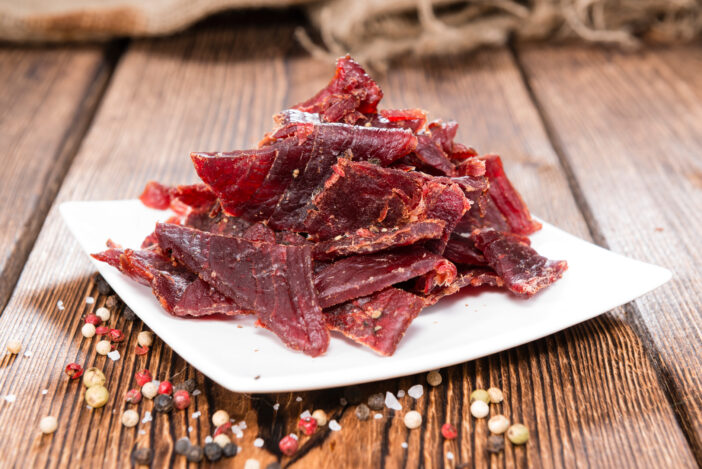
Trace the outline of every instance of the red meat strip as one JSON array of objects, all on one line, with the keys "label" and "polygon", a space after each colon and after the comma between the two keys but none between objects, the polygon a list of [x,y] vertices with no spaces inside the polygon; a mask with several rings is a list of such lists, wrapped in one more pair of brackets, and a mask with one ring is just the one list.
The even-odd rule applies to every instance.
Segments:
[{"label": "red meat strip", "polygon": [[139,198],[144,205],[150,208],[161,210],[165,210],[170,206],[171,198],[171,193],[170,188],[155,181],[149,181],[146,185],[142,193]]},{"label": "red meat strip", "polygon": [[205,209],[213,204],[216,200],[216,196],[208,187],[203,184],[184,185],[173,187],[166,186],[154,181],[149,181],[146,186],[140,197],[139,197],[143,204],[151,208],[163,210],[170,208],[179,214],[185,214],[192,210],[200,210]]},{"label": "red meat strip", "polygon": [[242,236],[252,224],[244,219],[237,217],[228,216],[221,211],[219,205],[214,205],[210,211],[202,211],[190,213],[185,219],[182,225],[211,233],[231,236]]},{"label": "red meat strip", "polygon": [[466,287],[478,287],[482,286],[499,287],[504,287],[504,281],[492,269],[485,267],[472,267],[459,269],[458,274],[454,281],[448,286],[441,288],[436,288],[425,297],[426,305],[434,305],[439,299],[456,293]]},{"label": "red meat strip", "polygon": [[240,309],[234,301],[219,293],[188,270],[179,265],[175,265],[167,258],[152,250],[143,250],[139,251],[116,249],[109,249],[103,252],[91,255],[96,259],[105,262],[117,268],[123,273],[139,283],[151,286],[153,292],[165,310],[177,316],[202,316],[214,314],[223,314],[232,316],[251,313]]},{"label": "red meat strip", "polygon": [[328,346],[329,338],[312,280],[311,246],[286,246],[247,240],[242,238],[215,235],[176,225],[158,224],[156,230],[160,247],[169,251],[180,262],[206,282],[244,307],[256,312],[261,325],[277,334],[287,346],[313,356],[317,356],[325,352]]},{"label": "red meat strip", "polygon": [[436,142],[432,140],[431,136],[426,134],[420,134],[417,136],[418,142],[417,147],[413,156],[416,161],[418,168],[431,174],[451,176],[455,174],[455,167],[448,156]]},{"label": "red meat strip", "polygon": [[[421,248],[413,247],[408,247],[395,250],[366,255],[352,256],[337,261],[324,268],[316,274],[314,282],[319,296],[319,303],[325,308],[374,293],[395,284],[420,276],[445,265],[446,260],[442,257]],[[454,279],[447,276],[444,280],[448,286]]]},{"label": "red meat strip", "polygon": [[398,247],[411,245],[426,240],[440,238],[444,232],[446,224],[443,220],[425,220],[427,221],[409,223],[396,228],[376,230],[360,229],[353,233],[339,236],[329,240],[316,243],[313,249],[313,257],[318,260],[330,260],[355,254],[368,254]]},{"label": "red meat strip", "polygon": [[452,160],[459,162],[477,156],[477,153],[474,149],[454,141],[457,132],[458,126],[457,122],[453,121],[446,122],[434,121],[428,125],[427,131],[431,135],[432,139],[448,156]]},{"label": "red meat strip", "polygon": [[432,178],[426,180],[423,190],[423,201],[425,209],[422,217],[444,220],[446,224],[444,231],[439,239],[427,242],[427,248],[438,254],[442,254],[444,251],[451,234],[464,215],[470,208],[470,200],[466,198],[464,190],[457,184],[447,178]]},{"label": "red meat strip", "polygon": [[437,264],[433,270],[417,278],[415,282],[414,290],[425,295],[428,294],[438,288],[445,287],[452,284],[456,278],[457,274],[457,267],[451,262],[449,260],[443,259],[443,261]]},{"label": "red meat strip", "polygon": [[496,155],[491,155],[483,158],[486,164],[486,175],[490,182],[488,193],[491,199],[504,217],[512,232],[518,234],[527,235],[539,230],[541,228],[541,224],[532,219],[529,210],[520,195],[512,185],[505,173],[503,167],[500,157]]},{"label": "red meat strip", "polygon": [[243,233],[242,237],[248,240],[252,241],[256,241],[268,243],[276,243],[276,233],[270,228],[266,225],[262,223],[256,223],[251,226]]},{"label": "red meat strip", "polygon": [[474,232],[473,237],[477,248],[482,251],[489,265],[504,281],[508,289],[514,293],[529,297],[558,280],[567,269],[567,261],[552,261],[540,255],[524,241],[524,238],[487,229]]},{"label": "red meat strip", "polygon": [[395,351],[399,342],[404,335],[411,322],[415,319],[425,304],[424,299],[402,290],[395,288],[388,288],[376,293],[336,306],[325,311],[324,316],[328,327],[332,330],[338,331],[353,340],[369,347],[378,353],[385,356],[391,356]]},{"label": "red meat strip", "polygon": [[415,133],[424,127],[427,119],[426,113],[419,109],[390,109],[386,110],[380,110],[378,114],[372,116],[368,122],[374,127],[393,128],[405,128],[410,130]]},{"label": "red meat strip", "polygon": [[377,106],[383,95],[380,88],[367,74],[361,66],[348,55],[338,59],[335,75],[327,86],[310,99],[293,107],[301,111],[320,114],[326,122],[344,122],[352,124],[365,117],[364,114],[376,114]]}]

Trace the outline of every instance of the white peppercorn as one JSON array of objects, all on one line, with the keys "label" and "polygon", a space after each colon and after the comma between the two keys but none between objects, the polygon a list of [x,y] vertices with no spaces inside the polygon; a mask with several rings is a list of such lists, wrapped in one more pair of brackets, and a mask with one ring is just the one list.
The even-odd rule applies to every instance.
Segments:
[{"label": "white peppercorn", "polygon": [[411,429],[415,429],[421,426],[422,422],[422,417],[420,413],[416,411],[410,411],[405,414],[404,418],[404,422],[407,428]]},{"label": "white peppercorn", "polygon": [[470,402],[474,402],[478,400],[485,402],[487,405],[490,401],[490,399],[488,394],[486,390],[480,389],[476,389],[471,393],[470,398]]},{"label": "white peppercorn", "polygon": [[107,355],[111,350],[111,344],[110,342],[106,340],[101,340],[103,341],[99,341],[96,345],[96,352],[101,355]]},{"label": "white peppercorn", "polygon": [[224,448],[227,444],[232,443],[230,439],[226,434],[222,433],[214,437],[213,441],[221,447]]},{"label": "white peppercorn", "polygon": [[81,331],[82,335],[86,338],[91,338],[95,335],[96,331],[96,327],[92,324],[90,323],[86,323],[82,326]]},{"label": "white peppercorn", "polygon": [[523,445],[528,441],[529,437],[529,432],[527,427],[522,424],[518,423],[511,426],[507,431],[507,437],[513,444],[518,445]]},{"label": "white peppercorn", "polygon": [[86,390],[84,398],[87,404],[94,408],[98,408],[102,407],[107,403],[109,396],[109,391],[103,386],[99,385],[90,387]]},{"label": "white peppercorn", "polygon": [[323,426],[327,424],[327,419],[328,421],[327,415],[325,411],[321,409],[316,409],[312,414],[312,418],[314,418],[317,422],[318,426]]},{"label": "white peppercorn", "polygon": [[11,354],[17,354],[20,352],[21,348],[21,343],[20,341],[16,339],[11,339],[7,344],[7,351]]},{"label": "white peppercorn", "polygon": [[41,419],[39,425],[41,432],[45,434],[49,434],[55,432],[58,426],[57,418],[53,416],[46,416]]},{"label": "white peppercorn", "polygon": [[471,404],[470,409],[472,415],[476,418],[485,418],[489,413],[489,409],[488,404],[481,400],[476,400]]},{"label": "white peppercorn", "polygon": [[125,411],[122,415],[121,420],[122,424],[126,427],[133,427],[137,425],[139,421],[139,414],[135,411],[130,409]]},{"label": "white peppercorn", "polygon": [[503,434],[508,428],[510,423],[508,418],[503,415],[495,415],[489,419],[488,424],[488,428],[492,433],[497,434]]},{"label": "white peppercorn", "polygon": [[227,423],[230,421],[230,417],[228,413],[226,411],[222,410],[217,410],[212,416],[212,421],[216,428]]},{"label": "white peppercorn", "polygon": [[90,388],[94,386],[102,386],[106,382],[106,378],[103,372],[97,368],[91,367],[84,372],[83,379],[83,384],[86,388]]},{"label": "white peppercorn", "polygon": [[137,337],[137,344],[143,347],[150,347],[153,343],[153,333],[149,331],[140,331]]},{"label": "white peppercorn", "polygon": [[158,393],[158,385],[152,381],[145,383],[142,387],[141,392],[143,396],[149,399],[153,399]]},{"label": "white peppercorn", "polygon": [[494,387],[490,387],[487,391],[490,401],[490,403],[499,403],[503,401],[504,397],[502,391],[498,388]]},{"label": "white peppercorn", "polygon": [[110,316],[111,316],[110,312],[107,308],[103,307],[101,307],[96,310],[94,314],[95,314],[104,322],[106,322],[110,320]]}]

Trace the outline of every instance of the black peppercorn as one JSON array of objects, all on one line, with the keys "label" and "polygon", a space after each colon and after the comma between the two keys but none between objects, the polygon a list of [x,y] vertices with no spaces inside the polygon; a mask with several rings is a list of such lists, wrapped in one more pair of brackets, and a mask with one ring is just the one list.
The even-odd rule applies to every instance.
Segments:
[{"label": "black peppercorn", "polygon": [[98,292],[102,295],[109,295],[113,292],[110,286],[100,274],[95,275],[95,281]]},{"label": "black peppercorn", "polygon": [[500,435],[491,435],[488,439],[487,444],[487,448],[488,452],[493,453],[497,453],[501,452],[504,448],[504,437]]},{"label": "black peppercorn", "polygon": [[191,445],[190,440],[186,437],[184,437],[176,441],[175,446],[175,452],[178,454],[186,454]]},{"label": "black peppercorn", "polygon": [[349,386],[344,389],[344,396],[349,404],[355,405],[361,403],[362,397],[361,390],[359,386]]},{"label": "black peppercorn", "polygon": [[150,448],[143,447],[137,448],[132,452],[132,459],[135,464],[148,465],[150,464],[153,456],[153,452]]},{"label": "black peppercorn", "polygon": [[125,307],[123,312],[123,316],[126,320],[131,321],[135,320],[137,318],[135,314],[129,307]]},{"label": "black peppercorn", "polygon": [[369,407],[365,404],[359,404],[356,408],[355,413],[358,419],[362,421],[363,421],[367,420],[370,416],[370,411]]},{"label": "black peppercorn", "polygon": [[198,462],[202,461],[204,453],[202,448],[197,445],[191,445],[189,449],[187,450],[186,455],[186,459],[190,462]]},{"label": "black peppercorn", "polygon": [[222,448],[216,443],[213,442],[205,444],[204,451],[206,458],[210,461],[216,461],[220,459],[222,455]]},{"label": "black peppercorn", "polygon": [[281,467],[280,463],[276,462],[270,462],[266,467],[266,469],[281,469]]},{"label": "black peppercorn", "polygon": [[154,410],[158,412],[167,413],[171,412],[173,409],[173,400],[172,396],[165,394],[158,394],[154,399]]},{"label": "black peppercorn", "polygon": [[192,393],[195,389],[197,384],[196,380],[192,378],[180,383],[174,385],[174,391],[182,390],[186,390],[188,393],[192,394]]},{"label": "black peppercorn", "polygon": [[109,309],[113,308],[118,305],[118,301],[119,301],[115,295],[111,295],[106,299],[105,306]]},{"label": "black peppercorn", "polygon": [[383,410],[384,406],[385,399],[384,394],[378,393],[371,395],[368,399],[368,406],[372,409],[378,411]]},{"label": "black peppercorn", "polygon": [[223,451],[225,457],[233,457],[237,455],[238,453],[238,446],[233,443],[229,443],[224,446]]}]

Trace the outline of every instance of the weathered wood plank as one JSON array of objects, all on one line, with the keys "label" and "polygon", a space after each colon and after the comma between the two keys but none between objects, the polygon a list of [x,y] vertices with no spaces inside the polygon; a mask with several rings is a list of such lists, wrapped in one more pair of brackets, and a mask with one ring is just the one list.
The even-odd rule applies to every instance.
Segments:
[{"label": "weathered wood plank", "polygon": [[2,144],[0,182],[0,299],[0,309],[5,305],[43,221],[96,107],[110,73],[110,66],[105,56],[105,48],[96,46],[38,48],[1,46],[0,54],[0,140]]},{"label": "weathered wood plank", "polygon": [[[0,454],[11,464],[22,459],[27,466],[61,467],[75,465],[123,466],[135,445],[155,448],[154,467],[185,467],[183,458],[173,454],[173,442],[184,434],[201,443],[213,430],[208,417],[219,407],[248,424],[234,466],[251,457],[265,464],[278,459],[277,440],[296,428],[297,416],[305,409],[323,408],[343,425],[340,432],[323,431],[311,438],[301,437],[301,452],[292,461],[295,467],[455,467],[464,461],[475,467],[621,467],[627,465],[693,467],[693,459],[639,339],[627,324],[608,315],[541,341],[443,371],[444,385],[426,390],[420,401],[402,398],[405,409],[415,407],[424,414],[425,426],[410,433],[402,423],[402,414],[384,410],[382,419],[358,422],[352,406],[341,406],[342,389],[291,394],[249,396],[227,392],[190,368],[159,341],[148,356],[135,357],[132,344],[142,323],[127,323],[117,314],[112,322],[132,332],[118,363],[94,356],[94,340],[80,340],[80,315],[105,302],[101,296],[95,305],[85,304],[86,295],[96,296],[89,263],[63,226],[54,205],[0,324],[0,344],[17,335],[35,355],[5,360],[0,376],[0,394],[16,393],[16,403],[0,402],[0,427],[26,429],[0,438]],[[239,148],[253,144],[270,126],[272,113],[309,95],[327,81],[332,67],[291,53],[292,26],[269,21],[266,26],[246,24],[189,32],[174,39],[137,42],[126,54],[57,200],[121,198],[136,196],[148,178],[176,182],[195,179],[186,157],[190,150]],[[536,213],[583,237],[588,232],[508,51],[501,50],[462,61],[427,62],[420,68],[401,66],[382,81],[387,93],[387,105],[420,106],[462,122],[461,139],[484,150],[504,153],[508,169]],[[186,414],[157,415],[152,422],[127,430],[118,423],[133,371],[148,366],[159,380],[180,372],[197,377],[202,393]],[[486,422],[470,418],[468,396],[473,389],[491,385],[505,389],[506,399],[501,410],[512,419],[526,423],[534,434],[527,448],[507,447],[504,455],[489,457],[485,451]],[[62,365],[73,360],[104,367],[113,397],[104,409],[89,412],[81,401],[76,383],[66,383]],[[396,391],[424,381],[423,375],[359,386],[363,399],[373,392]],[[34,430],[41,415],[58,413],[61,427],[52,437],[42,437]],[[444,443],[437,430],[448,419],[461,428],[459,440]],[[259,434],[265,441],[264,449],[255,448],[252,443]],[[67,305],[64,311],[55,309],[59,298]],[[139,405],[140,412],[151,409],[150,401]],[[190,416],[196,409],[203,413],[198,420]]]},{"label": "weathered wood plank", "polygon": [[702,303],[702,248],[699,236],[702,226],[698,215],[702,210],[702,89],[702,49],[694,46],[629,55],[614,52],[602,53],[579,47],[557,48],[526,48],[522,55],[528,79],[552,129],[564,159],[573,176],[575,188],[589,212],[588,222],[601,242],[618,252],[667,267],[675,273],[669,284],[634,302],[622,318],[634,325],[646,341],[673,404],[693,446],[698,463],[702,464],[702,341],[700,307]]}]

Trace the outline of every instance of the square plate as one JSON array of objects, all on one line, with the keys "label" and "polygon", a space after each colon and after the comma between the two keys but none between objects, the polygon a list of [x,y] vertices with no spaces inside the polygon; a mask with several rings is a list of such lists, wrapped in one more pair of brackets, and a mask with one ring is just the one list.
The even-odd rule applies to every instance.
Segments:
[{"label": "square plate", "polygon": [[[532,341],[592,318],[660,286],[671,278],[671,272],[663,268],[623,257],[575,237],[544,222],[542,230],[530,237],[536,251],[549,258],[567,260],[570,268],[559,282],[528,300],[517,298],[503,291],[479,289],[454,295],[423,311],[412,324],[392,357],[383,357],[334,333],[326,354],[316,359],[285,348],[273,333],[253,326],[254,319],[187,319],[171,316],[163,310],[148,287],[137,284],[106,264],[91,259],[97,269],[127,305],[163,340],[182,357],[209,377],[230,390],[240,392],[275,392],[309,390],[361,383],[407,375],[456,364],[491,354]],[[60,211],[68,226],[87,254],[104,250],[108,238],[127,247],[138,247],[157,222],[165,220],[172,213],[149,209],[136,200],[119,201],[69,202],[61,204]]]}]

